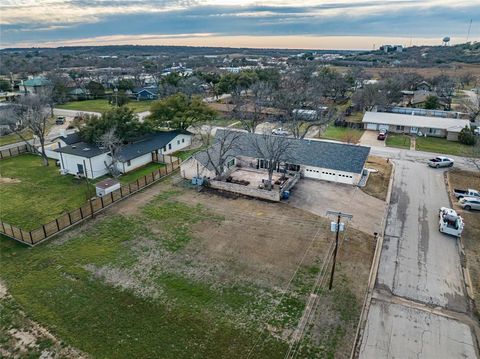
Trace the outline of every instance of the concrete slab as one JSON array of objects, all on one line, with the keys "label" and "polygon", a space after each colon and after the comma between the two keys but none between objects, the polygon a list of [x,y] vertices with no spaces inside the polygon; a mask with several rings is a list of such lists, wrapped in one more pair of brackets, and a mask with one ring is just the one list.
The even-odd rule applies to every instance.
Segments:
[{"label": "concrete slab", "polygon": [[437,359],[476,358],[473,334],[469,326],[453,319],[418,309],[373,299],[371,305],[368,316],[362,344],[360,349],[359,358],[364,359],[380,358],[425,359]]},{"label": "concrete slab", "polygon": [[327,210],[332,210],[343,211],[354,215],[350,225],[366,233],[373,235],[374,232],[380,232],[382,228],[382,221],[386,206],[385,202],[366,194],[362,190],[357,187],[349,185],[309,179],[301,179],[291,191],[291,196],[288,203],[294,207],[306,210],[321,216],[325,216]]}]

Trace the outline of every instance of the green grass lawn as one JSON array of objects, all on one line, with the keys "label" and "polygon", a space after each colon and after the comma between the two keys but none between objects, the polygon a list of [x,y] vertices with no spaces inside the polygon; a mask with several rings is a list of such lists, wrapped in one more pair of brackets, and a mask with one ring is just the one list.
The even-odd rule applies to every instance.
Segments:
[{"label": "green grass lawn", "polygon": [[389,133],[385,141],[387,146],[391,147],[409,149],[410,147],[411,140],[410,136],[409,136],[402,134],[397,134]]},{"label": "green grass lawn", "polygon": [[[10,134],[1,136],[0,137],[0,146],[6,145],[14,143],[23,141],[17,134],[13,133]],[[25,133],[24,137],[27,139],[32,139],[33,137],[31,133]]]},{"label": "green grass lawn", "polygon": [[433,153],[447,154],[461,156],[474,157],[473,147],[465,145],[461,143],[453,141],[449,141],[444,138],[426,137],[418,137],[416,140],[416,149],[420,151],[435,152]]},{"label": "green grass lawn", "polygon": [[352,143],[358,143],[364,131],[365,130],[353,129],[345,127],[337,127],[330,124],[325,131],[321,134],[321,138],[329,139],[341,141]]},{"label": "green grass lawn", "polygon": [[[57,105],[56,108],[72,110],[85,111],[100,112],[104,112],[109,110],[113,108],[106,99],[97,99],[95,100],[75,101],[64,103],[66,104]],[[140,112],[149,111],[151,105],[153,101],[148,100],[146,101],[131,101],[126,105],[134,110],[134,112]]]},{"label": "green grass lawn", "polygon": [[[26,230],[33,229],[56,218],[63,213],[81,206],[87,199],[87,186],[83,180],[77,180],[72,176],[60,176],[59,168],[55,166],[54,161],[50,161],[50,166],[44,167],[39,156],[27,154],[6,159],[0,161],[1,184],[0,189],[0,218],[6,222]],[[92,185],[91,189],[93,194],[95,190]]]},{"label": "green grass lawn", "polygon": [[123,184],[128,184],[133,182],[140,178],[150,174],[156,170],[160,168],[165,167],[165,165],[160,163],[150,163],[146,165],[120,176],[119,181]]},{"label": "green grass lawn", "polygon": [[202,147],[191,149],[176,151],[178,152],[173,153],[173,156],[180,158],[183,162],[194,154],[205,149],[206,147],[207,146],[202,146]]}]

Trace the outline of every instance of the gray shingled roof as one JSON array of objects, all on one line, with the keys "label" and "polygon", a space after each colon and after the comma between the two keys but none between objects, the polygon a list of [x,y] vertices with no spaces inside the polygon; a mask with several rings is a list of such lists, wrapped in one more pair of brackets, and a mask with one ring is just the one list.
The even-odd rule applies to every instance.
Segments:
[{"label": "gray shingled roof", "polygon": [[[291,141],[291,145],[289,153],[283,160],[292,163],[341,171],[361,174],[370,151],[369,147],[316,140],[285,138],[286,141]],[[258,158],[257,150],[252,143],[261,143],[264,139],[263,135],[258,134],[244,133],[239,138],[238,143],[235,149],[231,151],[231,156],[244,156]],[[194,155],[194,158],[211,170],[214,170],[209,161],[205,150]],[[219,156],[218,143],[218,139],[223,137],[226,130],[218,130],[216,134],[216,139],[217,143],[209,149],[211,155],[214,158]]]},{"label": "gray shingled roof", "polygon": [[[125,162],[166,146],[170,141],[180,134],[190,134],[188,131],[178,130],[163,132],[157,132],[145,135],[137,141],[126,145],[121,148],[119,154],[119,160]],[[98,145],[81,142],[75,142],[77,143],[54,150],[57,152],[75,155],[87,158],[91,158],[109,151],[105,149],[100,149]]]},{"label": "gray shingled roof", "polygon": [[184,131],[174,130],[175,131],[163,132],[158,132],[147,135],[140,140],[136,142],[126,145],[121,148],[119,155],[119,160],[123,162],[133,159],[161,148],[165,146],[176,137],[180,134],[185,134],[188,132]]}]

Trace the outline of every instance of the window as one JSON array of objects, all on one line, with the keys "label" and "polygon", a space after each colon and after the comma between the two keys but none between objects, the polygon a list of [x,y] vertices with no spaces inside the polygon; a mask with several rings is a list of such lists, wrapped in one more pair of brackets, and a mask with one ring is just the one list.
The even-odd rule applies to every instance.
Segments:
[{"label": "window", "polygon": [[401,131],[405,130],[404,129],[404,126],[398,125],[396,126],[396,130]]},{"label": "window", "polygon": [[177,140],[177,145],[180,145],[180,140]]},{"label": "window", "polygon": [[235,165],[235,159],[231,159],[231,160],[227,162],[227,168],[229,168]]},{"label": "window", "polygon": [[185,141],[185,139],[183,137],[181,141],[183,144]]},{"label": "window", "polygon": [[130,166],[131,165],[131,161],[129,159],[127,162],[127,166]]},{"label": "window", "polygon": [[171,150],[172,149],[172,145],[170,142],[168,145],[168,149]]}]

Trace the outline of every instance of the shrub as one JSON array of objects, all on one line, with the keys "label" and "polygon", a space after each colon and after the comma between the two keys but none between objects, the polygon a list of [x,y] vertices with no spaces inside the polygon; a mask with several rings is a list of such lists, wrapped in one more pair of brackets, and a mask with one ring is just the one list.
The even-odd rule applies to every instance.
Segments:
[{"label": "shrub", "polygon": [[475,144],[476,140],[473,130],[466,126],[463,128],[459,134],[458,138],[460,143],[467,145],[472,146]]}]

